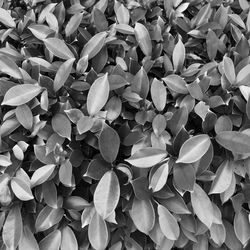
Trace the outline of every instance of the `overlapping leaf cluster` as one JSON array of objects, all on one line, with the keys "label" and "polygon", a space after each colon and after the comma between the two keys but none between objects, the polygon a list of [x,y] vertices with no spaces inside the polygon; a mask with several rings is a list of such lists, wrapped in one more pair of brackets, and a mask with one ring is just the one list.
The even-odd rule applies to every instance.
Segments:
[{"label": "overlapping leaf cluster", "polygon": [[249,209],[250,195],[250,65],[249,47],[250,17],[250,5],[247,0],[164,0],[138,1],[78,0],[64,1],[36,0],[10,1],[0,0],[0,172],[0,209],[1,249],[38,250],[61,250],[94,249],[100,250],[141,249],[222,249],[239,250],[247,247],[250,236]]}]

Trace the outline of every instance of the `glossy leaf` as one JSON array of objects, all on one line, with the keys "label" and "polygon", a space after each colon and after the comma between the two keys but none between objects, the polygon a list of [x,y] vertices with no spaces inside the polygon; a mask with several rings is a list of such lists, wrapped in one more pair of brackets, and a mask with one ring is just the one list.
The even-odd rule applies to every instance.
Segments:
[{"label": "glossy leaf", "polygon": [[[21,73],[18,67],[14,61],[10,58],[2,54],[0,54],[0,72],[4,73],[12,77],[17,79],[21,79],[23,78]],[[1,12],[0,14],[0,19],[1,17]],[[1,7],[0,9],[1,11]]]},{"label": "glossy leaf", "polygon": [[11,28],[15,28],[16,26],[15,22],[11,15],[10,15],[8,11],[2,8],[0,8],[0,22],[4,24],[4,25],[9,27]]},{"label": "glossy leaf", "polygon": [[29,186],[29,185],[22,180],[16,177],[14,177],[11,181],[11,186],[12,190],[18,199],[25,201],[34,199],[33,195]]},{"label": "glossy leaf", "polygon": [[167,99],[167,92],[165,87],[163,83],[155,78],[154,79],[151,85],[151,97],[155,106],[158,111],[162,111],[165,107]]},{"label": "glossy leaf", "polygon": [[34,236],[32,232],[28,226],[24,226],[23,229],[22,236],[20,241],[18,247],[20,250],[39,250],[39,247],[35,237]]},{"label": "glossy leaf", "polygon": [[62,137],[68,138],[70,141],[71,137],[71,124],[68,118],[63,114],[59,113],[54,116],[53,117],[51,122],[52,124],[52,126],[55,132]]},{"label": "glossy leaf", "polygon": [[40,93],[42,89],[41,87],[36,85],[30,84],[19,84],[21,85],[17,85],[9,89],[5,95],[3,100],[2,105],[17,106],[22,105],[30,101]]},{"label": "glossy leaf", "polygon": [[155,148],[144,148],[135,152],[130,158],[126,159],[126,161],[130,163],[130,164],[140,168],[146,168],[151,167],[162,161],[167,155],[167,152],[164,150],[159,149]]},{"label": "glossy leaf", "polygon": [[33,187],[41,184],[47,180],[53,172],[56,166],[53,164],[49,164],[51,165],[46,165],[42,167],[41,167],[35,171],[31,178],[31,186]]},{"label": "glossy leaf", "polygon": [[178,42],[177,43],[174,48],[173,53],[173,60],[174,70],[176,71],[180,71],[182,69],[185,58],[185,48],[183,44],[181,39],[179,38]]},{"label": "glossy leaf", "polygon": [[70,249],[74,250],[78,250],[78,243],[77,241],[74,233],[70,227],[67,226],[63,228],[61,234],[61,250],[66,250]]},{"label": "glossy leaf", "polygon": [[163,233],[167,239],[172,240],[177,240],[180,234],[180,229],[176,219],[164,206],[160,205],[158,205],[158,209],[159,221],[160,227]]},{"label": "glossy leaf", "polygon": [[88,93],[87,100],[87,107],[88,113],[92,116],[98,113],[103,107],[106,103],[108,99],[109,93],[109,85],[108,76],[106,73],[104,76],[100,77],[97,79],[95,81],[91,86],[91,87]]},{"label": "glossy leaf", "polygon": [[116,175],[113,171],[107,171],[103,176],[99,182],[95,190],[94,197],[94,203],[97,213],[104,219],[106,219],[115,209],[118,203],[120,194],[120,187],[118,179]]},{"label": "glossy leaf", "polygon": [[191,194],[191,202],[194,212],[202,223],[206,225],[209,229],[212,225],[213,221],[213,207],[211,201],[203,189],[197,184],[196,185],[195,183],[193,192]]},{"label": "glossy leaf", "polygon": [[39,242],[39,249],[42,250],[50,249],[53,250],[59,250],[61,242],[61,232],[58,230],[54,230],[56,231],[53,231],[44,238]]},{"label": "glossy leaf", "polygon": [[21,105],[16,108],[16,112],[15,112],[17,120],[18,120],[23,127],[29,130],[32,128],[33,124],[33,115],[31,110],[28,105],[24,104],[22,105]]},{"label": "glossy leaf", "polygon": [[209,137],[207,135],[203,134],[199,135],[197,135],[192,137],[183,143],[179,153],[179,156],[176,162],[179,163],[191,163],[196,161],[200,159],[207,151],[209,147],[211,142]]}]

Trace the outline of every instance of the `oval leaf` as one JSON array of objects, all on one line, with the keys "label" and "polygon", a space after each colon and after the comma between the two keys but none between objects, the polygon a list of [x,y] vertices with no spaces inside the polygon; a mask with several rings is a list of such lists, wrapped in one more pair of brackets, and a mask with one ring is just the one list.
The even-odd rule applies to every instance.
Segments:
[{"label": "oval leaf", "polygon": [[95,213],[92,218],[88,229],[88,237],[91,244],[94,249],[102,250],[106,249],[106,247],[108,244],[109,238],[109,234],[108,229],[106,223],[98,213]]},{"label": "oval leaf", "polygon": [[53,55],[66,60],[73,58],[74,58],[74,56],[70,49],[67,46],[64,42],[63,40],[56,38],[46,38],[48,39],[44,39],[43,41],[46,47]]},{"label": "oval leaf", "polygon": [[137,22],[134,29],[135,37],[142,51],[146,56],[150,56],[152,52],[152,45],[150,36],[148,31],[146,27],[142,24]]},{"label": "oval leaf", "polygon": [[63,86],[67,79],[72,69],[72,66],[75,60],[75,58],[71,58],[64,62],[59,68],[56,74],[54,81],[54,91],[56,92]]},{"label": "oval leaf", "polygon": [[28,226],[24,226],[23,230],[22,237],[18,246],[18,249],[21,250],[39,250],[39,247],[37,242],[36,239]]},{"label": "oval leaf", "polygon": [[159,222],[161,230],[165,236],[167,238],[170,240],[177,240],[180,234],[180,229],[176,219],[169,211],[168,209],[167,209],[163,206],[159,204],[158,207]]},{"label": "oval leaf", "polygon": [[213,217],[214,212],[212,204],[209,198],[203,189],[197,184],[194,185],[194,190],[191,194],[191,202],[194,212],[202,223],[206,225],[209,229],[212,225],[214,216]]},{"label": "oval leaf", "polygon": [[23,127],[29,130],[32,128],[33,124],[33,115],[31,110],[28,105],[24,104],[17,107],[15,112],[17,120],[18,120]]},{"label": "oval leaf", "polygon": [[191,163],[196,161],[200,159],[207,151],[208,150],[211,143],[209,136],[204,134],[200,134],[202,135],[197,135],[190,138],[186,141],[183,144],[180,150],[178,159],[177,159],[176,163]]},{"label": "oval leaf", "polygon": [[19,84],[21,85],[17,85],[9,89],[5,95],[3,100],[2,105],[17,106],[24,104],[28,102],[38,95],[41,91],[43,89],[39,86],[31,84]]},{"label": "oval leaf", "polygon": [[107,125],[104,125],[104,126],[100,134],[99,141],[99,147],[102,157],[108,162],[112,163],[116,158],[119,150],[120,144],[120,138],[118,134],[114,129]]},{"label": "oval leaf", "polygon": [[0,8],[0,22],[2,23],[6,26],[11,28],[15,28],[16,26],[16,25],[13,19],[7,10],[6,10],[2,8]]},{"label": "oval leaf", "polygon": [[53,117],[51,121],[52,127],[55,132],[62,137],[67,138],[70,140],[71,138],[71,125],[70,121],[67,117],[66,115],[59,113],[54,116]]},{"label": "oval leaf", "polygon": [[132,209],[128,212],[130,212],[130,215],[134,223],[138,230],[146,234],[148,234],[150,230],[154,227],[155,219],[155,212],[152,204],[150,200],[140,200],[136,198],[135,198],[133,202]]},{"label": "oval leaf", "polygon": [[155,106],[158,111],[162,111],[165,107],[167,99],[167,93],[166,88],[163,83],[155,78],[154,79],[151,85],[151,97],[153,102]]},{"label": "oval leaf", "polygon": [[34,199],[33,195],[30,188],[28,184],[22,180],[18,178],[14,177],[11,181],[11,186],[12,190],[18,199],[23,200],[21,201],[26,201]]},{"label": "oval leaf", "polygon": [[70,227],[67,226],[63,228],[61,234],[62,232],[61,245],[61,250],[78,250],[78,243],[75,236],[74,232],[72,231]]},{"label": "oval leaf", "polygon": [[53,231],[44,238],[39,242],[39,249],[42,250],[49,250],[47,249],[55,250],[59,250],[61,242],[61,233],[60,231],[56,229],[57,230]]},{"label": "oval leaf", "polygon": [[53,172],[55,168],[55,165],[53,164],[48,164],[50,165],[46,165],[42,167],[41,167],[35,171],[31,178],[31,186],[33,187],[41,184],[47,180]]},{"label": "oval leaf", "polygon": [[173,51],[173,62],[174,70],[176,71],[180,71],[182,68],[184,63],[185,57],[185,48],[180,38],[179,39]]},{"label": "oval leaf", "polygon": [[167,85],[169,89],[177,93],[182,94],[188,94],[188,90],[186,86],[186,82],[178,75],[172,74],[161,79],[167,84]]},{"label": "oval leaf", "polygon": [[108,74],[106,73],[105,75],[96,79],[94,83],[92,84],[88,93],[87,100],[87,109],[89,114],[93,116],[94,115],[98,113],[103,107],[106,103],[108,99],[109,93],[109,87]]},{"label": "oval leaf", "polygon": [[[0,56],[0,72],[4,73],[12,77],[17,79],[21,79],[23,78],[21,73],[16,63],[10,58],[2,54]],[[0,13],[0,17],[1,19],[1,15]]]},{"label": "oval leaf", "polygon": [[130,158],[126,159],[126,161],[130,163],[132,165],[137,166],[135,167],[146,168],[151,167],[162,161],[167,155],[167,153],[166,151],[161,149],[148,147],[149,148],[146,148],[140,149],[133,154]]},{"label": "oval leaf", "polygon": [[118,179],[114,171],[107,171],[103,176],[96,187],[93,200],[94,200],[94,204],[97,212],[103,219],[105,219],[110,215],[112,214],[116,207],[118,203],[120,196],[120,187]]}]

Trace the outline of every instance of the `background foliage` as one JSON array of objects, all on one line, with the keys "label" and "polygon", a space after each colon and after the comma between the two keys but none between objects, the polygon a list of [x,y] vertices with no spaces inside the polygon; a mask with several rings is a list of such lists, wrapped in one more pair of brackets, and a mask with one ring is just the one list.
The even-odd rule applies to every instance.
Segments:
[{"label": "background foliage", "polygon": [[250,236],[249,212],[250,190],[250,72],[249,40],[250,28],[250,6],[247,0],[164,0],[137,1],[79,0],[64,1],[36,0],[12,1],[0,0],[0,121],[0,204],[1,249],[38,250],[119,249],[190,249],[194,250],[217,249],[240,250],[247,246]]}]

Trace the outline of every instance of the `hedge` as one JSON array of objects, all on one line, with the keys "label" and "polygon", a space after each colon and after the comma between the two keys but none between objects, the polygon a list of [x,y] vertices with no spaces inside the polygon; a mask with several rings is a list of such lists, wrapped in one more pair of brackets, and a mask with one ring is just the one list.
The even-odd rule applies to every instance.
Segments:
[{"label": "hedge", "polygon": [[103,249],[160,250],[176,249],[199,250],[228,249],[232,250],[249,249],[250,229],[250,72],[250,5],[247,0],[120,0],[72,0],[68,1],[40,0],[6,1],[0,0],[0,181],[0,248],[8,250],[72,250]]}]

